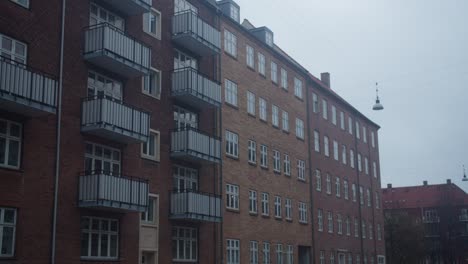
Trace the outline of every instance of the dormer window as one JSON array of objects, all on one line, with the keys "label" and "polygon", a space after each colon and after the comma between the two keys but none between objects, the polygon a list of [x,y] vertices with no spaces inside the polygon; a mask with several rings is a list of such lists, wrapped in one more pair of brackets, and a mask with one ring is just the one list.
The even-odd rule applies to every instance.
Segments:
[{"label": "dormer window", "polygon": [[231,5],[230,10],[230,17],[234,20],[238,22],[240,21],[239,12],[239,8],[235,7],[237,6]]},{"label": "dormer window", "polygon": [[266,43],[270,46],[273,46],[273,37],[272,33],[268,32],[266,32],[265,35],[265,39]]}]

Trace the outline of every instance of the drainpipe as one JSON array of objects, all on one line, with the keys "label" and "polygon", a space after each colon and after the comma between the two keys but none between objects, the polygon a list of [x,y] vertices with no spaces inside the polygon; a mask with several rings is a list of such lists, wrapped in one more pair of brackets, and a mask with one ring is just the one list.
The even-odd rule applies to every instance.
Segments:
[{"label": "drainpipe", "polygon": [[56,242],[57,220],[58,195],[59,185],[60,161],[61,124],[62,108],[62,101],[63,79],[63,68],[64,46],[64,36],[65,20],[66,0],[62,0],[61,28],[60,53],[59,85],[58,90],[57,106],[56,137],[56,154],[55,175],[54,192],[52,228],[51,249],[51,259],[50,263],[55,264],[56,252]]}]

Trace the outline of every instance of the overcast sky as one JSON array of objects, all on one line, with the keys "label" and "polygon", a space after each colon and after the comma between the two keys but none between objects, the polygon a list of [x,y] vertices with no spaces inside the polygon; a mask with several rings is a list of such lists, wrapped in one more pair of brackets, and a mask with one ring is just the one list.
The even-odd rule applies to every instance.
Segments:
[{"label": "overcast sky", "polygon": [[[331,87],[360,111],[382,127],[379,136],[382,186],[392,182],[394,186],[421,185],[423,180],[428,180],[430,184],[445,182],[448,178],[468,192],[468,182],[462,182],[462,164],[468,164],[468,0],[297,0],[293,1],[275,0],[235,0],[241,7],[241,19],[247,18],[256,26],[268,26],[274,33],[276,43],[317,77],[324,71],[331,72]],[[375,98],[375,82],[379,82],[381,100],[386,110],[378,112],[371,111]]]}]

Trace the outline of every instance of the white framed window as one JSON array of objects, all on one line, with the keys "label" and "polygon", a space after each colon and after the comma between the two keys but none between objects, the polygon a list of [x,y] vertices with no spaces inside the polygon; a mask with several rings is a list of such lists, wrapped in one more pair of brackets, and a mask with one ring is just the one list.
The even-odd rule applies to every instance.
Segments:
[{"label": "white framed window", "polygon": [[362,186],[359,186],[359,200],[361,205],[364,205],[364,191]]},{"label": "white framed window", "polygon": [[331,177],[327,172],[326,177],[326,193],[330,195],[332,191],[331,188],[332,190],[331,183]]},{"label": "white framed window", "polygon": [[97,144],[91,143],[86,143],[85,150],[85,169],[86,173],[105,173],[111,175],[120,175],[121,165],[121,154],[119,150],[115,149],[105,146]]},{"label": "white framed window", "polygon": [[284,154],[284,163],[283,161],[284,173],[285,175],[290,176],[291,174],[291,163],[290,158],[288,154]]},{"label": "white framed window", "polygon": [[261,120],[266,121],[267,121],[267,104],[265,99],[261,98],[259,98],[259,116]]},{"label": "white framed window", "polygon": [[238,89],[237,84],[227,79],[225,79],[225,99],[226,103],[236,106],[238,105]]},{"label": "white framed window", "polygon": [[125,24],[125,20],[121,17],[99,6],[94,3],[90,3],[90,13],[89,18],[90,26],[103,23],[108,23],[121,30],[124,31]]},{"label": "white framed window", "polygon": [[149,137],[147,141],[148,142],[141,143],[141,157],[152,160],[157,161],[161,160],[160,159],[160,132],[152,129],[150,129]]},{"label": "white framed window", "polygon": [[356,135],[357,139],[360,139],[360,125],[358,121],[356,121],[355,124]]},{"label": "white framed window", "polygon": [[256,142],[252,140],[249,140],[248,143],[248,162],[254,164],[256,164]]},{"label": "white framed window", "polygon": [[302,120],[298,118],[296,118],[296,137],[301,138],[299,139],[304,139],[304,124],[303,120]]},{"label": "white framed window", "polygon": [[369,229],[368,227],[369,231],[369,239],[372,240],[373,240],[373,227],[371,223],[369,225]]},{"label": "white framed window", "polygon": [[360,261],[360,255],[358,255],[360,254],[356,255],[356,264],[361,264]]},{"label": "white framed window", "polygon": [[325,252],[324,251],[320,251],[320,264],[325,264]]},{"label": "white framed window", "polygon": [[87,90],[87,95],[90,97],[101,96],[105,96],[114,98],[122,101],[122,84],[115,80],[101,74],[97,73],[93,71],[88,71]]},{"label": "white framed window", "polygon": [[155,98],[160,99],[161,93],[161,71],[151,67],[150,74],[147,75],[142,77],[142,92],[147,95],[151,96]]},{"label": "white framed window", "polygon": [[285,216],[286,220],[292,220],[292,200],[288,198],[285,198]]},{"label": "white framed window", "polygon": [[343,182],[344,196],[345,200],[348,200],[349,198],[349,189],[348,182],[349,181],[345,180]]},{"label": "white framed window", "polygon": [[281,68],[281,87],[285,89],[286,90],[288,90],[288,75],[287,71],[283,68]]},{"label": "white framed window", "polygon": [[261,75],[265,76],[266,72],[265,74],[265,57],[262,53],[258,53],[258,71]]},{"label": "white framed window", "polygon": [[318,223],[318,231],[322,232],[323,230],[323,213],[322,209],[318,209],[317,215]]},{"label": "white framed window", "polygon": [[342,162],[345,166],[347,163],[347,150],[346,145],[342,145]]},{"label": "white framed window", "polygon": [[226,206],[228,209],[239,210],[239,186],[237,185],[230,184],[226,184]]},{"label": "white framed window", "polygon": [[377,263],[380,264],[385,264],[385,256],[380,255],[378,256],[377,257]]},{"label": "white framed window", "polygon": [[351,117],[348,117],[348,130],[349,134],[351,134],[352,136],[353,132],[353,121]]},{"label": "white framed window", "polygon": [[371,145],[374,149],[375,147],[375,135],[374,131],[371,131]]},{"label": "white framed window", "polygon": [[332,123],[333,125],[337,125],[337,115],[336,108],[333,104],[331,107],[332,119]]},{"label": "white framed window", "polygon": [[239,22],[240,19],[239,8],[235,7],[236,6],[231,5],[230,10],[230,17],[234,20],[238,22]]},{"label": "white framed window", "polygon": [[348,264],[353,264],[353,260],[352,255],[351,253],[348,253]]},{"label": "white framed window", "polygon": [[349,216],[348,215],[345,221],[346,223],[346,235],[349,236],[351,235],[351,225]]},{"label": "white framed window", "polygon": [[368,187],[366,191],[367,205],[369,207],[371,207],[371,201],[372,201],[370,189]]},{"label": "white framed window", "polygon": [[276,172],[281,172],[281,163],[280,152],[276,150],[273,150],[273,170]]},{"label": "white framed window", "polygon": [[338,142],[335,140],[333,140],[333,149],[334,153],[333,151],[334,159],[337,161],[339,161],[339,155]]},{"label": "white framed window", "polygon": [[337,216],[337,226],[338,228],[337,233],[341,235],[343,234],[342,218],[341,214],[338,213]]},{"label": "white framed window", "polygon": [[301,80],[296,77],[294,79],[294,86],[295,96],[296,96],[301,99],[303,98],[303,84],[302,80]]},{"label": "white framed window", "polygon": [[374,160],[372,164],[373,170],[373,174],[374,178],[377,178],[377,168],[376,163]]},{"label": "white framed window", "polygon": [[336,197],[341,197],[341,187],[340,178],[338,177],[336,177],[335,186]]},{"label": "white framed window", "polygon": [[357,197],[357,193],[356,186],[353,182],[352,187],[352,198],[353,202],[356,202]]},{"label": "white framed window", "polygon": [[[4,35],[0,34],[0,54],[1,56],[16,62],[23,64],[27,64],[27,45],[24,43],[12,38],[8,37]],[[18,3],[23,1],[18,0]]]},{"label": "white framed window", "polygon": [[178,166],[174,166],[172,167],[173,173],[173,187],[174,189],[179,191],[188,190],[198,190],[198,170],[186,167]]},{"label": "white framed window", "polygon": [[229,264],[240,264],[240,240],[236,239],[227,239],[226,242],[226,263]]},{"label": "white framed window", "polygon": [[286,248],[286,264],[293,264],[294,262],[294,250],[293,245],[287,245]]},{"label": "white framed window", "polygon": [[380,242],[382,239],[381,225],[379,224],[377,224],[377,238]]},{"label": "white framed window", "polygon": [[329,149],[329,140],[328,136],[324,136],[324,154],[327,158],[328,157],[330,156]]},{"label": "white framed window", "polygon": [[318,97],[316,93],[312,93],[312,105],[313,111],[314,113],[318,113],[319,111],[319,102]]},{"label": "white framed window", "polygon": [[335,264],[335,257],[334,252],[330,252],[330,264]]},{"label": "white framed window", "polygon": [[287,112],[283,110],[282,113],[282,127],[283,131],[289,132],[289,116],[288,112]]},{"label": "white framed window", "polygon": [[328,120],[328,104],[327,100],[323,99],[322,100],[322,117],[326,120]]},{"label": "white framed window", "polygon": [[231,32],[226,29],[224,31],[224,48],[225,52],[233,56],[233,57],[237,57],[237,37]]},{"label": "white framed window", "polygon": [[0,167],[3,167],[17,169],[20,167],[21,148],[22,140],[22,124],[14,122],[4,119],[0,119]]},{"label": "white framed window", "polygon": [[359,224],[357,219],[355,216],[354,221],[354,234],[356,238],[359,237]]},{"label": "white framed window", "polygon": [[320,192],[322,189],[322,184],[321,171],[317,169],[315,170],[316,182],[316,190]]},{"label": "white framed window", "polygon": [[9,0],[20,5],[26,8],[29,8],[29,0]]},{"label": "white framed window", "polygon": [[140,219],[142,224],[149,225],[156,225],[158,222],[159,212],[158,214],[159,210],[158,196],[156,195],[150,194],[149,197],[148,202],[148,206],[147,211],[141,213],[141,217]]},{"label": "white framed window", "polygon": [[320,135],[318,131],[316,130],[314,130],[314,149],[316,152],[320,152]]},{"label": "white framed window", "polygon": [[261,153],[260,162],[260,166],[267,168],[268,166],[268,147],[264,145],[261,145],[260,148],[260,155]]},{"label": "white framed window", "polygon": [[363,142],[366,143],[367,143],[367,130],[365,126],[363,124],[362,128],[362,132]]},{"label": "white framed window", "polygon": [[81,259],[118,259],[119,223],[117,219],[103,218],[84,216],[81,219]]},{"label": "white framed window", "polygon": [[15,252],[16,225],[17,219],[16,209],[10,208],[0,207],[0,257],[13,257]]},{"label": "white framed window", "polygon": [[297,164],[298,178],[300,180],[305,181],[305,161],[303,160],[297,160]]},{"label": "white framed window", "polygon": [[368,175],[369,175],[369,165],[368,158],[366,157],[364,157],[364,166],[365,174]]},{"label": "white framed window", "polygon": [[340,111],[340,128],[343,130],[345,130],[345,121],[344,112],[342,111]]},{"label": "white framed window", "polygon": [[152,36],[158,39],[161,39],[161,13],[157,10],[151,7],[151,11],[143,14],[143,31]]},{"label": "white framed window", "polygon": [[328,233],[333,233],[334,231],[333,215],[331,211],[329,211],[327,212],[328,228]]},{"label": "white framed window", "polygon": [[271,32],[266,32],[265,35],[265,42],[268,44],[266,45],[273,46],[273,36]]},{"label": "white framed window", "polygon": [[376,209],[380,209],[380,197],[378,192],[375,192],[375,207]]},{"label": "white framed window", "polygon": [[348,150],[350,151],[350,156],[349,154],[350,158],[350,164],[351,168],[355,168],[355,164],[354,153],[353,149]]},{"label": "white framed window", "polygon": [[256,101],[255,94],[249,91],[247,91],[247,112],[252,115],[255,116],[256,106]]},{"label": "white framed window", "polygon": [[277,262],[275,263],[279,264],[283,264],[283,245],[281,244],[277,244],[276,247],[276,254]]},{"label": "white framed window", "polygon": [[179,50],[175,49],[174,52],[174,70],[176,70],[186,68],[198,69],[198,60],[195,58]]},{"label": "white framed window", "polygon": [[269,215],[269,194],[267,193],[262,193],[261,199],[261,203],[262,215],[267,216]]},{"label": "white framed window", "polygon": [[271,62],[271,79],[273,83],[277,84],[278,82],[278,67],[276,63],[275,62]]},{"label": "white framed window", "polygon": [[279,127],[279,108],[277,106],[273,105],[272,106],[272,125],[275,127]]},{"label": "white framed window", "polygon": [[250,264],[257,264],[259,263],[258,248],[258,242],[256,241],[250,241],[249,247],[250,257]]},{"label": "white framed window", "polygon": [[176,13],[184,11],[190,11],[196,14],[198,13],[198,9],[187,1],[185,0],[174,0],[174,13]]},{"label": "white framed window", "polygon": [[257,198],[257,192],[254,190],[249,190],[249,213],[256,214],[258,213]]},{"label": "white framed window", "polygon": [[366,236],[367,228],[366,230],[366,225],[365,221],[362,221],[362,238],[366,238],[367,234]]},{"label": "white framed window", "polygon": [[263,242],[263,264],[271,264],[270,261],[270,243],[266,242]]},{"label": "white framed window", "polygon": [[307,209],[307,204],[303,202],[299,202],[299,222],[302,223],[306,223],[308,222]]},{"label": "white framed window", "polygon": [[280,218],[282,217],[281,198],[282,197],[276,196],[275,195],[274,202],[274,210],[275,218]]},{"label": "white framed window", "polygon": [[230,131],[226,130],[225,136],[226,138],[226,154],[233,157],[238,157],[238,134],[234,133]]},{"label": "white framed window", "polygon": [[251,46],[247,45],[246,46],[246,62],[247,66],[253,69],[255,68],[255,61],[254,54],[254,50]]},{"label": "white framed window", "polygon": [[361,155],[359,152],[357,155],[357,163],[358,169],[361,173],[362,172],[362,168]]}]

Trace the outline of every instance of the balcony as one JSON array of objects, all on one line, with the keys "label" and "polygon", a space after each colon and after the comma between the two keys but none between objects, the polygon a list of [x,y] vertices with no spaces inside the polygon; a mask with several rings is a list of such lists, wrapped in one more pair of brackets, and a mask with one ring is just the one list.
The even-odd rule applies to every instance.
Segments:
[{"label": "balcony", "polygon": [[184,12],[177,13],[173,16],[172,25],[172,38],[175,43],[201,56],[214,55],[218,54],[220,51],[221,43],[220,32],[199,17],[196,13],[189,11],[182,11]]},{"label": "balcony", "polygon": [[183,68],[172,73],[172,88],[171,93],[173,97],[182,102],[199,108],[206,107],[221,107],[221,85],[203,76],[194,69],[192,68]]},{"label": "balcony", "polygon": [[146,211],[148,203],[148,194],[149,190],[147,180],[137,178],[125,177],[120,177],[104,171],[93,171],[85,174],[79,177],[79,207],[88,208],[96,208],[123,211],[131,211],[142,212]]},{"label": "balcony", "polygon": [[209,136],[209,135],[194,128],[188,127],[186,128],[181,128],[176,130],[171,133],[171,157],[178,158],[193,162],[210,163],[219,163],[221,158],[221,144],[219,139]]},{"label": "balcony", "polygon": [[150,118],[149,113],[143,111],[127,105],[122,102],[110,97],[102,96],[96,96],[83,99],[82,104],[81,131],[87,133],[124,143],[146,142],[149,136]]},{"label": "balcony", "polygon": [[117,0],[119,1],[113,0],[101,0],[101,2],[103,2],[112,7],[118,11],[128,16],[141,14],[147,12],[151,11],[151,0]]},{"label": "balcony", "polygon": [[170,218],[173,219],[178,219],[192,221],[222,222],[221,209],[221,197],[216,195],[203,193],[191,190],[185,190],[183,191],[175,191],[171,193]]},{"label": "balcony", "polygon": [[[131,37],[126,35],[123,31],[107,23],[100,24],[91,26],[85,29],[85,38],[84,59],[97,66],[116,73],[125,77],[130,78],[149,74],[151,58],[151,52],[150,48]],[[111,1],[114,2],[121,2],[119,1]]]},{"label": "balcony", "polygon": [[464,222],[468,222],[468,214],[463,214],[459,216],[459,221]]},{"label": "balcony", "polygon": [[0,108],[13,112],[29,116],[36,116],[56,113],[57,104],[56,100],[57,98],[58,82],[53,78],[45,74],[19,63],[10,60],[10,59],[0,56]]},{"label": "balcony", "polygon": [[438,216],[423,216],[423,220],[422,218],[423,223],[440,223],[440,217]]}]

